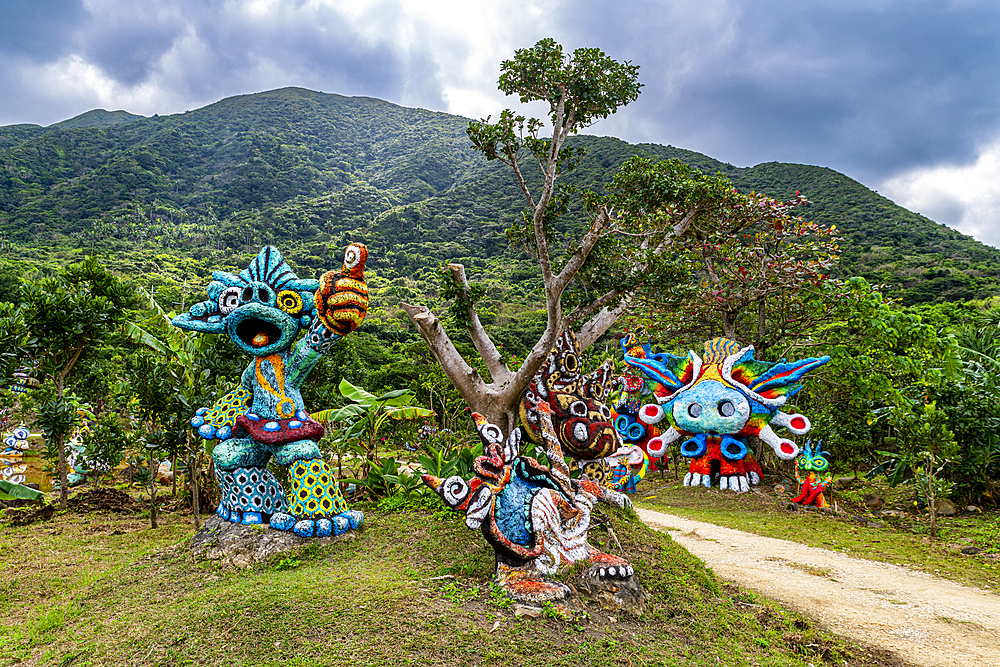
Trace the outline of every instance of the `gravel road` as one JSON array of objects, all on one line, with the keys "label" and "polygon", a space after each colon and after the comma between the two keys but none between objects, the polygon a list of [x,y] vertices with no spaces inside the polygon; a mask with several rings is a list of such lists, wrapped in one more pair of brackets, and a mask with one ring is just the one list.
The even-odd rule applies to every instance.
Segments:
[{"label": "gravel road", "polygon": [[837,552],[735,530],[650,510],[636,509],[641,519],[653,528],[669,532],[673,539],[704,561],[719,577],[766,595],[804,613],[832,631],[894,652],[902,659],[915,665],[931,667],[1000,667],[1000,596],[898,566],[854,558]]}]

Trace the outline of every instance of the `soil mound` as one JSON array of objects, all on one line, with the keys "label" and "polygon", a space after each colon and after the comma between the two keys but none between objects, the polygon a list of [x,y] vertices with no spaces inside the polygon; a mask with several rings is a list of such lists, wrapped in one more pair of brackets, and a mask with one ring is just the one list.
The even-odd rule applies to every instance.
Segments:
[{"label": "soil mound", "polygon": [[139,503],[135,502],[129,494],[117,489],[106,487],[92,488],[84,492],[79,493],[69,499],[69,507],[79,513],[86,513],[98,511],[107,511],[121,513],[134,513],[139,511]]}]

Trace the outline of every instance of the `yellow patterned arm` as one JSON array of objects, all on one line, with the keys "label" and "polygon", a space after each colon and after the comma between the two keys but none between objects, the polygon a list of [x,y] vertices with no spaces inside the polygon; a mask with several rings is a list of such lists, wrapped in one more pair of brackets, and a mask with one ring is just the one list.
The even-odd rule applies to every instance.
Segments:
[{"label": "yellow patterned arm", "polygon": [[220,399],[210,408],[203,407],[198,409],[195,416],[191,420],[191,426],[197,429],[199,436],[207,440],[217,439],[224,440],[230,436],[236,423],[236,416],[246,413],[252,403],[252,395],[242,386],[231,391]]}]

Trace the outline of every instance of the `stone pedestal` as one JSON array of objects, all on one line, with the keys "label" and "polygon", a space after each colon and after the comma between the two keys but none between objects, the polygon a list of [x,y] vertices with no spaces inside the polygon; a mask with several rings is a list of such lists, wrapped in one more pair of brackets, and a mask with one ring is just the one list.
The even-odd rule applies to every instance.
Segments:
[{"label": "stone pedestal", "polygon": [[222,566],[244,568],[263,563],[284,552],[298,549],[309,544],[325,545],[333,542],[355,539],[355,532],[350,530],[341,535],[321,538],[302,538],[290,532],[271,529],[266,526],[261,526],[237,524],[227,521],[216,515],[213,515],[203,522],[202,527],[191,539],[190,548],[193,554],[197,557],[220,562]]}]

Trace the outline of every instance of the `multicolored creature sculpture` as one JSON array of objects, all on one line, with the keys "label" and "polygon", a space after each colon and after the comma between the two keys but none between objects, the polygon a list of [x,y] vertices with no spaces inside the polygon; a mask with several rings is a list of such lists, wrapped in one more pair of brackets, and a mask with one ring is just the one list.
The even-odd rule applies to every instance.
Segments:
[{"label": "multicolored creature sculpture", "polygon": [[[264,524],[305,537],[337,535],[362,525],[363,513],[349,510],[331,470],[321,456],[317,443],[324,434],[324,427],[306,412],[300,389],[311,370],[334,344],[359,326],[367,313],[368,291],[363,275],[367,253],[365,245],[353,244],[346,249],[341,273],[327,272],[319,280],[298,278],[274,247],[267,245],[239,276],[216,270],[207,288],[208,298],[173,320],[175,327],[207,333],[226,333],[236,346],[254,358],[242,375],[242,384],[209,408],[200,408],[191,422],[202,438],[220,440],[212,452],[222,497],[217,514],[233,523]],[[276,478],[265,468],[272,458],[288,470],[292,490],[288,497]],[[306,333],[296,344],[295,340],[303,329]]]},{"label": "multicolored creature sculpture", "polygon": [[12,430],[12,432],[3,439],[3,448],[0,454],[7,457],[19,457],[29,450],[29,438],[30,434],[28,429],[23,427],[19,427]]},{"label": "multicolored creature sculpture", "polygon": [[[704,360],[692,351],[685,357],[652,352],[649,343],[638,345],[632,333],[621,340],[627,363],[644,373],[660,405],[643,406],[644,411],[661,413],[669,425],[660,437],[664,445],[680,439],[680,454],[692,460],[684,481],[685,486],[713,486],[745,493],[751,484],[759,484],[761,471],[747,444],[747,437],[756,436],[771,447],[779,458],[789,461],[797,456],[799,448],[793,441],[779,437],[770,425],[782,426],[798,436],[808,432],[812,425],[804,415],[783,413],[779,408],[802,387],[798,382],[805,374],[827,363],[830,357],[811,358],[793,362],[767,362],[754,359],[752,346],[742,348],[734,341],[719,337],[706,343]],[[650,414],[651,421],[659,415]]]},{"label": "multicolored creature sculpture", "polygon": [[521,422],[530,438],[537,444],[543,444],[542,417],[534,407],[545,402],[551,409],[551,419],[563,451],[578,462],[602,459],[615,453],[620,449],[620,442],[611,419],[611,411],[603,402],[607,393],[614,364],[610,359],[594,372],[585,375],[580,373],[580,350],[573,331],[566,329],[559,337],[549,356],[531,382],[522,399],[519,411]]},{"label": "multicolored creature sculpture", "polygon": [[39,388],[40,384],[38,380],[29,376],[23,372],[15,372],[13,375],[13,382],[6,388],[10,391],[17,394],[24,394],[33,389]]},{"label": "multicolored creature sculpture", "polygon": [[473,465],[475,476],[468,481],[457,475],[443,479],[424,474],[423,481],[437,492],[448,507],[466,514],[465,524],[471,529],[480,530],[495,552],[496,564],[495,582],[514,600],[529,604],[562,599],[570,595],[570,587],[549,577],[579,562],[587,563],[591,574],[602,580],[625,580],[635,573],[626,560],[599,551],[586,542],[593,504],[603,499],[621,506],[630,504],[628,499],[585,478],[572,480],[564,461],[561,443],[553,424],[553,411],[547,403],[540,403],[534,408],[550,468],[520,453],[521,431],[515,428],[504,441],[501,429],[477,413],[473,414],[484,448],[484,454],[476,458]]},{"label": "multicolored creature sculpture", "polygon": [[663,411],[658,408],[659,403],[648,381],[633,374],[626,373],[612,381],[612,387],[621,390],[612,407],[613,423],[621,439],[625,445],[637,446],[646,454],[651,470],[668,470],[668,463],[663,457],[668,449],[660,436],[663,434]]},{"label": "multicolored creature sculpture", "polygon": [[614,454],[603,459],[578,463],[571,460],[571,469],[578,467],[587,478],[612,490],[631,494],[635,492],[637,485],[645,476],[649,470],[651,464],[649,456],[638,446],[632,445],[622,447]]},{"label": "multicolored creature sculpture", "polygon": [[822,441],[818,441],[815,450],[812,448],[811,441],[807,441],[798,457],[796,468],[796,478],[801,486],[799,495],[792,500],[793,503],[815,506],[821,508],[825,508],[829,506],[824,496],[824,492],[832,484],[832,476],[819,477],[829,469],[829,453],[822,450]]}]

